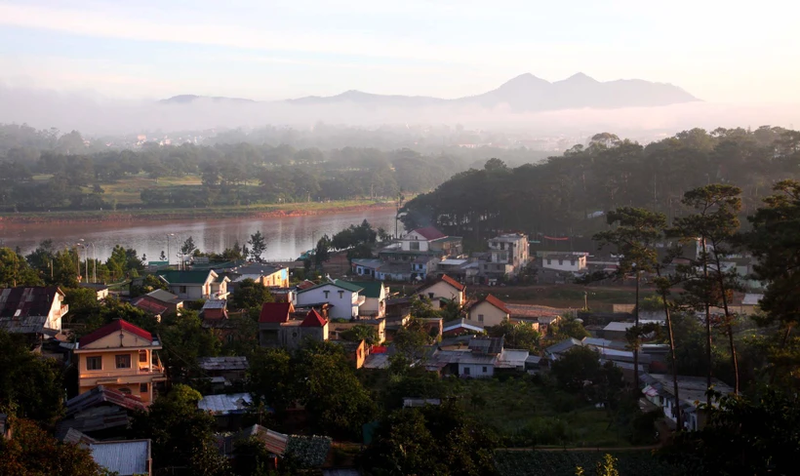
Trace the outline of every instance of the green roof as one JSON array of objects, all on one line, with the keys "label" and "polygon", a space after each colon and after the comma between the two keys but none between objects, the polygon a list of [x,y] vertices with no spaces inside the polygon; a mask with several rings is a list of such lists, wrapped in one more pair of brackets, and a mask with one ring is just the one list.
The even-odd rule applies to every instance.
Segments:
[{"label": "green roof", "polygon": [[209,270],[196,270],[184,271],[168,270],[158,272],[157,275],[163,278],[167,283],[174,284],[201,284],[205,283],[209,275]]},{"label": "green roof", "polygon": [[379,298],[380,296],[383,283],[379,281],[368,281],[366,282],[349,282],[349,284],[357,286],[363,288],[362,295],[371,298]]},{"label": "green roof", "polygon": [[334,282],[324,282],[312,287],[299,291],[298,294],[299,294],[315,289],[328,285],[332,285],[351,292],[361,292],[364,288],[353,283],[336,279]]}]

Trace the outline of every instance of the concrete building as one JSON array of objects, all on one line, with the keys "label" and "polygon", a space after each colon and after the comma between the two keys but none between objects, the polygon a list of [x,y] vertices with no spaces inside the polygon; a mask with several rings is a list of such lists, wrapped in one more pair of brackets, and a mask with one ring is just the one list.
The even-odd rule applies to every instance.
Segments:
[{"label": "concrete building", "polygon": [[542,267],[551,270],[576,273],[587,270],[587,253],[549,253],[542,257]]},{"label": "concrete building", "polygon": [[367,298],[360,293],[365,289],[355,284],[340,280],[331,280],[297,292],[295,305],[298,307],[315,307],[326,303],[330,306],[329,317],[333,318],[348,319],[353,319],[359,316],[361,307],[365,304]]}]

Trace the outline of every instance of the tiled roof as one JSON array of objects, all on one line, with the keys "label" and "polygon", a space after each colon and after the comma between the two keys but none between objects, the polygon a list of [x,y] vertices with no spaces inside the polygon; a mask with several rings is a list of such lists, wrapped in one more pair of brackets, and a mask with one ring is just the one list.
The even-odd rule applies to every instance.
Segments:
[{"label": "tiled roof", "polygon": [[419,228],[412,231],[422,236],[427,240],[434,240],[447,237],[446,235],[434,227],[430,226],[431,227],[427,227]]},{"label": "tiled roof", "polygon": [[564,309],[561,309],[545,306],[522,304],[517,304],[507,303],[506,306],[512,318],[519,318],[536,319],[540,317],[556,317],[563,314],[568,310]]},{"label": "tiled roof", "polygon": [[87,335],[82,337],[79,341],[79,348],[87,345],[106,336],[116,332],[123,331],[136,335],[152,343],[153,339],[150,333],[130,323],[121,319],[117,319]]},{"label": "tiled roof", "polygon": [[510,315],[512,313],[508,308],[504,302],[490,294],[482,299],[474,303],[470,308],[474,307],[478,305],[483,302],[486,302],[490,304],[505,313]]},{"label": "tiled roof", "polygon": [[259,323],[282,323],[288,321],[290,313],[294,311],[293,304],[286,302],[274,302],[272,303],[264,303],[262,306],[261,312],[259,316]]},{"label": "tiled roof", "polygon": [[302,327],[324,327],[327,322],[317,311],[312,309],[300,325]]},{"label": "tiled roof", "polygon": [[312,281],[308,280],[304,280],[304,281],[300,283],[296,286],[298,290],[303,290],[311,288],[317,286],[315,285],[317,284]]},{"label": "tiled roof", "polygon": [[168,270],[157,272],[158,276],[162,277],[167,283],[174,284],[204,284],[209,277],[210,271],[206,270],[194,270],[184,271]]},{"label": "tiled roof", "polygon": [[383,287],[383,282],[379,281],[367,281],[363,282],[351,282],[352,285],[362,288],[361,294],[366,297],[373,298],[379,298],[381,291]]},{"label": "tiled roof", "polygon": [[169,309],[161,303],[162,302],[151,297],[146,295],[135,299],[130,303],[134,306],[148,312],[155,314],[163,314]]},{"label": "tiled roof", "polygon": [[434,284],[440,282],[444,282],[453,287],[459,291],[464,291],[466,287],[462,284],[446,275],[443,275],[437,280],[432,283],[423,285],[418,289],[420,290],[428,288]]}]

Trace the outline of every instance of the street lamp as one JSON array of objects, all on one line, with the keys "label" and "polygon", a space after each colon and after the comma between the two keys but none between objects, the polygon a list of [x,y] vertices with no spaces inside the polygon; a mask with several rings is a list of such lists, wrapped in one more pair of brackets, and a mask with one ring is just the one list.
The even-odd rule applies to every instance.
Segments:
[{"label": "street lamp", "polygon": [[[84,243],[85,239],[80,239],[76,246],[84,248],[85,260],[85,277],[84,275],[85,282],[88,282],[89,273],[88,272],[88,245]],[[78,263],[80,262],[80,254],[78,251]],[[78,264],[79,273],[80,273],[80,267]]]}]

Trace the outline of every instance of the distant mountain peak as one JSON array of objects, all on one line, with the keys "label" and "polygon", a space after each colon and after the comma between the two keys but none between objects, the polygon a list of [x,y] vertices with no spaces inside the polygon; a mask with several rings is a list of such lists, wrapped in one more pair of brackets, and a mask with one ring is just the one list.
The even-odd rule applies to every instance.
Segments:
[{"label": "distant mountain peak", "polygon": [[[476,106],[491,109],[501,106],[507,107],[516,112],[531,112],[586,108],[607,109],[630,107],[652,107],[699,101],[693,96],[675,85],[637,80],[598,81],[579,71],[566,79],[551,83],[530,73],[523,73],[507,81],[495,89],[478,95],[448,100],[430,97],[374,94],[352,89],[333,96],[310,96],[286,100],[286,103],[299,106],[308,105],[336,105],[351,104],[370,109],[385,107],[410,109],[417,108],[455,106]],[[159,101],[164,104],[189,104],[201,99],[216,102],[254,102],[249,100],[217,97],[205,97],[193,95],[180,95]]]}]

